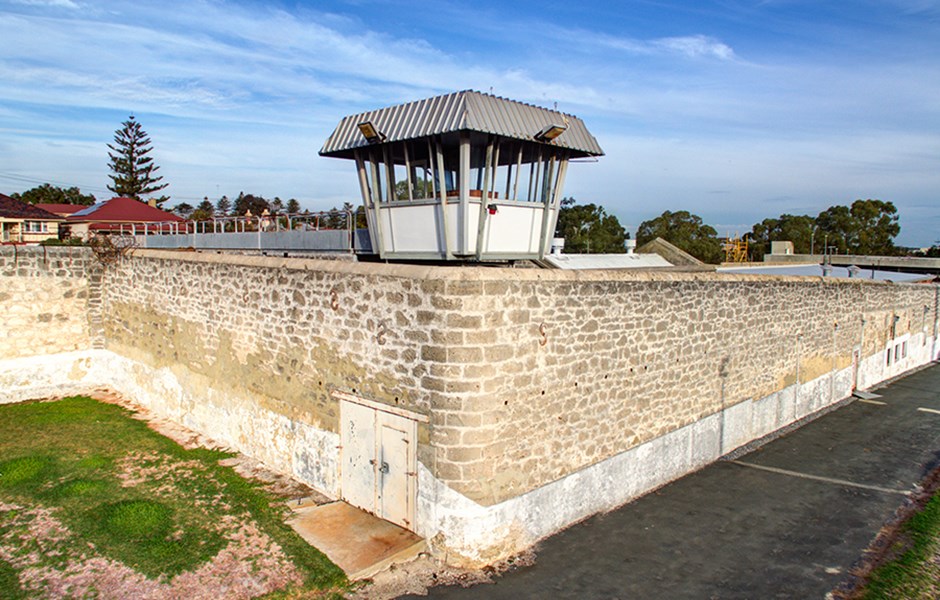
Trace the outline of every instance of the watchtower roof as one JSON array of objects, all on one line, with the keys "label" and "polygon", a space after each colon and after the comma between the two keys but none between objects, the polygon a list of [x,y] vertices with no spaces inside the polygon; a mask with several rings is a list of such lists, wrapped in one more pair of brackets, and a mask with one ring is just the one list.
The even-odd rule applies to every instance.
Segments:
[{"label": "watchtower roof", "polygon": [[[603,151],[580,119],[572,115],[472,90],[466,90],[344,117],[320,150],[320,156],[354,159],[354,150],[371,145],[358,128],[361,123],[369,122],[383,135],[382,142],[393,142],[463,131],[472,131],[568,149],[572,158],[604,155]],[[565,131],[550,141],[540,141],[535,137],[544,129],[553,125],[565,127]]]}]

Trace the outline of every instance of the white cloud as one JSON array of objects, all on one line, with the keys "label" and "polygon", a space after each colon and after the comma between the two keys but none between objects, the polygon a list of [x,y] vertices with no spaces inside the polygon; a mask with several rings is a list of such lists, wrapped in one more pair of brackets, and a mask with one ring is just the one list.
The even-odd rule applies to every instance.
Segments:
[{"label": "white cloud", "polygon": [[10,0],[13,4],[17,4],[27,6],[65,8],[75,10],[80,8],[79,4],[70,0]]},{"label": "white cloud", "polygon": [[704,35],[692,35],[694,36],[671,37],[650,41],[652,46],[681,54],[691,58],[706,57],[717,58],[723,60],[730,60],[736,57],[731,47],[719,41]]}]

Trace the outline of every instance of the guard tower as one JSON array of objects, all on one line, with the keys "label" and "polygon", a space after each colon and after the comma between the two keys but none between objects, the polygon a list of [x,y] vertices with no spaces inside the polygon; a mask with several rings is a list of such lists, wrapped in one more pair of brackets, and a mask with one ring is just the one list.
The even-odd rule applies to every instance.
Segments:
[{"label": "guard tower", "polygon": [[603,151],[580,119],[570,115],[474,91],[463,91],[345,117],[320,149],[320,155],[355,160],[373,249],[384,259],[479,261],[542,258],[549,252],[569,159],[603,156]]}]

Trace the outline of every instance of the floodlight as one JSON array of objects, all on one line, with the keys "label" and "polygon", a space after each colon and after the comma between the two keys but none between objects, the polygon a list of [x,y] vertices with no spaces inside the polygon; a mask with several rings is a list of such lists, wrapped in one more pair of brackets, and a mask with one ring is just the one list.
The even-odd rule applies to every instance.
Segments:
[{"label": "floodlight", "polygon": [[567,127],[566,125],[548,124],[539,133],[534,136],[538,141],[550,142],[566,131]]},{"label": "floodlight", "polygon": [[369,143],[377,143],[385,140],[385,136],[377,130],[371,121],[365,121],[358,124],[359,130]]}]

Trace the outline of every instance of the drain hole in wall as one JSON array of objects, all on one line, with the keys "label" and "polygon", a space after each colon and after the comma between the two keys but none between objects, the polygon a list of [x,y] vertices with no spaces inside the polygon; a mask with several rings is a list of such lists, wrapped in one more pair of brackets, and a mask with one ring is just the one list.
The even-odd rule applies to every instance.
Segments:
[{"label": "drain hole in wall", "polygon": [[395,397],[394,401],[396,405],[399,404],[399,398],[397,397]]},{"label": "drain hole in wall", "polygon": [[542,390],[541,392],[541,396],[542,394],[544,397],[545,393],[545,390]]},{"label": "drain hole in wall", "polygon": [[505,402],[504,400],[504,405],[507,406],[508,406],[508,400],[506,400]]}]

